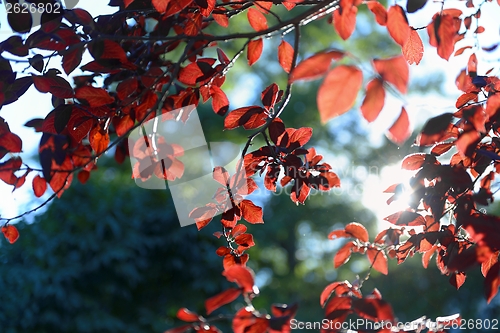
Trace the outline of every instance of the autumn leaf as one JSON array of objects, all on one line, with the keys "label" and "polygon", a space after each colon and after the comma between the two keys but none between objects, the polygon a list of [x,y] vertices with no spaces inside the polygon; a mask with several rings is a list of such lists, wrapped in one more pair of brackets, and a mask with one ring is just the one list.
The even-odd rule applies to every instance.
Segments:
[{"label": "autumn leaf", "polygon": [[500,286],[500,262],[496,262],[493,266],[491,266],[485,278],[484,283],[484,290],[486,298],[488,303],[490,303],[497,293]]},{"label": "autumn leaf", "polygon": [[369,238],[368,232],[365,227],[361,224],[356,222],[352,222],[347,225],[346,224],[345,231],[353,237],[361,241],[362,242],[368,242]]},{"label": "autumn leaf", "polygon": [[351,36],[355,29],[356,21],[356,16],[358,9],[354,5],[352,0],[340,0],[340,9],[334,11],[333,16],[333,21],[335,29],[339,35],[343,40],[347,40]]},{"label": "autumn leaf", "polygon": [[453,52],[460,27],[460,19],[457,18],[450,14],[445,14],[441,15],[438,13],[434,15],[433,20],[427,27],[429,38],[429,44],[437,48],[438,55],[447,61]]},{"label": "autumn leaf", "polygon": [[398,5],[394,5],[389,8],[387,15],[387,29],[390,35],[394,40],[398,44],[403,47],[410,35],[410,29],[406,15],[402,7]]},{"label": "autumn leaf", "polygon": [[365,2],[365,3],[369,9],[375,16],[376,21],[379,25],[384,26],[387,24],[387,11],[379,1],[374,0],[370,0]]},{"label": "autumn leaf", "polygon": [[205,301],[205,307],[208,315],[222,306],[231,302],[238,298],[238,297],[241,293],[241,290],[239,289],[234,288],[230,288],[214,296],[213,296]]},{"label": "autumn leaf", "polygon": [[92,148],[95,152],[97,156],[98,155],[102,153],[106,150],[108,146],[110,141],[109,134],[105,131],[104,131],[97,126],[92,129],[89,134],[89,141]]},{"label": "autumn leaf", "polygon": [[254,280],[254,275],[253,271],[249,268],[244,266],[239,265],[235,265],[230,267],[221,274],[226,277],[229,282],[234,282],[242,289],[244,293],[249,293],[253,292]]},{"label": "autumn leaf", "polygon": [[252,201],[248,200],[243,200],[240,204],[241,209],[242,213],[242,217],[248,222],[255,224],[256,223],[263,223],[263,212],[261,207],[255,205]]},{"label": "autumn leaf", "polygon": [[33,190],[36,197],[41,197],[45,192],[47,188],[47,181],[40,176],[38,175],[34,177],[32,183]]},{"label": "autumn leaf", "polygon": [[409,37],[404,45],[403,44],[402,53],[406,60],[410,65],[414,63],[418,65],[423,57],[424,47],[421,39],[417,31],[413,29],[410,29]]},{"label": "autumn leaf", "polygon": [[342,65],[335,68],[329,72],[319,89],[317,97],[317,102],[321,120],[324,123],[333,118],[343,114],[351,109],[354,103],[363,81],[362,72],[355,66]]},{"label": "autumn leaf", "polygon": [[262,38],[258,38],[258,39],[250,41],[248,44],[247,49],[247,57],[249,66],[252,66],[260,57],[262,53],[263,49],[263,42]]},{"label": "autumn leaf", "polygon": [[396,57],[385,59],[374,59],[373,63],[376,70],[381,76],[383,80],[388,82],[394,85],[402,94],[407,92],[409,77],[409,67],[406,61],[403,56]]},{"label": "autumn leaf", "polygon": [[87,101],[91,107],[97,107],[109,104],[114,102],[114,98],[110,96],[106,90],[102,88],[97,88],[89,86],[84,86],[86,87],[81,87],[76,89],[75,94],[75,98]]},{"label": "autumn leaf", "polygon": [[375,78],[368,83],[366,91],[366,94],[360,109],[363,116],[368,122],[373,122],[377,118],[381,111],[384,105],[385,99],[385,90],[383,86],[383,81],[377,78]]},{"label": "autumn leaf", "polygon": [[15,243],[19,237],[19,233],[16,227],[11,225],[9,225],[2,227],[1,230],[4,235],[11,244]]},{"label": "autumn leaf", "polygon": [[343,58],[345,54],[341,51],[333,50],[331,51],[326,51],[320,52],[308,58],[301,62],[295,67],[291,73],[290,77],[289,82],[292,83],[299,80],[312,80],[317,78],[322,75],[326,74],[331,64],[332,60],[339,60]]},{"label": "autumn leaf", "polygon": [[252,28],[256,31],[262,31],[268,29],[268,26],[266,17],[258,10],[254,8],[249,8],[247,12],[247,17],[250,24]]},{"label": "autumn leaf", "polygon": [[404,107],[402,107],[401,112],[398,118],[388,131],[387,135],[390,140],[397,144],[401,145],[410,137],[411,133],[409,118],[407,113]]},{"label": "autumn leaf", "polygon": [[333,260],[334,264],[334,268],[337,268],[343,265],[348,262],[352,253],[352,249],[354,245],[353,241],[346,243],[343,247],[339,249],[335,255]]},{"label": "autumn leaf", "polygon": [[283,40],[282,41],[278,48],[278,59],[281,66],[287,74],[288,73],[290,72],[294,55],[294,50],[292,46],[287,42]]},{"label": "autumn leaf", "polygon": [[178,310],[176,317],[181,320],[187,322],[195,322],[200,320],[200,316],[194,312],[191,311],[186,308],[182,308]]},{"label": "autumn leaf", "polygon": [[157,11],[161,13],[165,13],[168,5],[171,0],[152,0],[151,2],[154,7]]},{"label": "autumn leaf", "polygon": [[386,275],[388,274],[388,262],[386,254],[381,250],[379,250],[375,248],[368,248],[366,252],[368,258],[373,268],[383,274]]}]

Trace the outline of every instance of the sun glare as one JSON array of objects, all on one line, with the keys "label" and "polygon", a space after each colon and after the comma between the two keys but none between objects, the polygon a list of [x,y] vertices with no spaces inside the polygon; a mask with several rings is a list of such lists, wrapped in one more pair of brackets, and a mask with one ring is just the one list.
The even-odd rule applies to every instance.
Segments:
[{"label": "sun glare", "polygon": [[[388,216],[399,211],[406,209],[411,196],[411,192],[409,189],[408,181],[414,173],[413,171],[402,170],[400,163],[383,167],[378,173],[373,173],[369,174],[363,188],[362,203],[375,214],[379,222],[383,224],[392,225],[388,222],[385,222],[383,219]],[[402,183],[403,185],[403,190],[398,196],[397,200],[387,203],[389,199],[393,196],[393,193],[382,193],[392,185]]]}]

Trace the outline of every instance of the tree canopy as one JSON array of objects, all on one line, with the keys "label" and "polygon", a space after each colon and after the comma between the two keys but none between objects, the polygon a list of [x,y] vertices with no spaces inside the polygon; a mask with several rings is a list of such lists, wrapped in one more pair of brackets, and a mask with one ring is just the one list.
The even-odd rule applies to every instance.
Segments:
[{"label": "tree canopy", "polygon": [[[374,231],[366,222],[373,217],[364,211],[337,228],[322,231],[327,239],[345,239],[332,258],[335,270],[347,264],[352,257],[364,256],[370,266],[361,274],[323,284],[316,296],[327,325],[320,325],[321,332],[398,330],[397,311],[372,283],[371,275],[389,275],[389,259],[401,265],[418,253],[426,269],[434,256],[438,272],[458,290],[470,274],[481,273],[485,299],[491,303],[500,287],[500,217],[482,208],[493,203],[499,163],[500,91],[498,52],[498,27],[484,18],[485,12],[498,10],[499,4],[491,1],[444,2],[437,6],[416,0],[392,4],[369,0],[312,1],[110,0],[114,14],[92,16],[87,10],[53,1],[5,1],[6,18],[14,34],[0,43],[0,107],[17,102],[31,87],[51,97],[53,109],[42,118],[26,119],[25,125],[40,134],[37,165],[28,164],[23,153],[23,138],[12,131],[5,118],[0,118],[0,179],[14,190],[31,184],[34,196],[45,198],[41,205],[15,217],[0,217],[2,232],[10,243],[24,244],[42,242],[47,235],[58,240],[58,250],[68,254],[64,266],[51,265],[52,248],[45,248],[11,259],[3,286],[32,288],[34,293],[0,314],[6,318],[26,310],[35,316],[44,310],[44,327],[85,331],[111,330],[134,331],[159,328],[150,312],[165,296],[149,283],[172,283],[200,287],[200,279],[206,278],[203,315],[181,307],[176,317],[185,323],[166,332],[218,332],[220,327],[237,332],[286,332],[299,327],[296,315],[301,304],[260,304],[257,282],[266,252],[255,250],[256,265],[250,262],[260,234],[273,220],[264,222],[264,207],[256,192],[276,193],[283,190],[294,205],[302,205],[315,194],[328,193],[342,185],[331,161],[321,156],[308,119],[315,119],[315,129],[357,108],[361,120],[371,123],[380,118],[390,94],[402,101],[385,134],[390,141],[404,148],[412,144],[419,149],[405,152],[400,167],[414,173],[407,183],[397,183],[382,191],[393,194],[387,204],[406,198],[407,207],[384,218],[392,227]],[[157,189],[167,180],[174,205],[164,206],[170,216],[164,216],[154,207],[158,198],[144,197],[141,211],[113,208],[114,204],[142,199],[131,197],[123,201],[103,200],[90,187],[78,186],[78,194],[63,205],[49,207],[46,217],[63,221],[63,211],[75,217],[69,229],[93,229],[94,237],[85,232],[72,239],[70,231],[42,222],[36,225],[44,234],[26,232],[26,240],[13,223],[65,194],[76,178],[84,185],[99,167],[109,168],[103,155],[110,153],[119,164],[131,161],[131,176],[140,188]],[[457,97],[453,110],[428,119],[411,143],[412,127],[404,99],[409,90],[410,65],[417,69],[425,55],[434,52],[444,60],[457,59]],[[102,281],[94,292],[110,295],[102,313],[103,327],[85,325],[85,314],[72,318],[55,314],[93,305],[78,288],[42,290],[30,279],[15,279],[26,267],[55,266],[32,279],[51,279],[62,285],[77,275]],[[494,317],[470,322],[457,314],[429,320],[423,317],[413,323],[412,331],[442,332],[452,328],[489,329],[499,325]],[[161,250],[198,256],[199,264],[212,267],[214,259],[222,261],[222,275],[195,265],[158,265],[144,255],[164,242],[174,242]],[[314,105],[306,104],[306,115],[289,115],[296,87],[320,79]],[[224,82],[234,73],[242,73],[242,63],[260,77],[262,85],[256,94],[239,79],[231,88]],[[115,298],[125,299],[157,295],[157,302],[129,314]],[[213,126],[211,132],[226,142],[226,146],[210,144],[212,158],[221,163],[212,166],[203,131],[197,127],[197,123]],[[288,269],[295,268],[296,241],[283,225],[282,247],[288,250]],[[191,227],[169,234],[158,221],[176,221],[173,210],[182,225],[186,218],[200,230],[196,235]],[[232,109],[227,91],[247,91],[257,97]],[[218,247],[203,256],[186,246],[189,240]],[[241,145],[241,155],[232,162],[228,147],[232,139]],[[116,261],[116,270],[99,274],[96,270],[109,261]],[[231,313],[221,313],[221,307],[236,302],[243,304]],[[126,290],[116,290],[111,280],[126,279]],[[285,221],[294,218],[291,212],[271,209]],[[356,156],[360,144],[355,141],[343,147]],[[176,270],[191,270],[190,279],[175,278]],[[127,321],[113,323],[114,310],[127,317]],[[93,202],[92,209],[76,208],[79,200]],[[80,258],[76,249],[84,246],[92,257]],[[110,219],[90,225],[89,220],[105,214]],[[381,38],[354,31],[361,25]],[[215,189],[206,200],[195,196],[209,189]],[[326,219],[329,213],[317,207],[317,219]],[[140,237],[129,229],[148,227]],[[128,246],[119,246],[115,239],[124,236]],[[354,38],[366,38],[366,43],[348,44]],[[43,300],[55,298],[42,311]],[[38,301],[26,309],[31,295]],[[354,122],[349,131],[355,134],[359,130]],[[423,36],[431,46],[424,52]],[[193,185],[197,176],[208,176]],[[69,301],[65,309],[56,304]],[[195,197],[195,207],[186,199]]]}]

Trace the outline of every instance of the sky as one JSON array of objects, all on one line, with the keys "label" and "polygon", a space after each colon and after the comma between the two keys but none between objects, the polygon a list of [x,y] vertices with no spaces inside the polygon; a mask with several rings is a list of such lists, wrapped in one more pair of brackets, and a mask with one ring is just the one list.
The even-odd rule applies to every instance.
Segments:
[{"label": "sky", "polygon": [[[461,57],[453,58],[447,62],[437,56],[436,49],[426,46],[422,62],[419,66],[410,65],[410,76],[434,75],[438,72],[444,73],[445,81],[443,85],[444,96],[440,94],[418,95],[410,95],[396,98],[389,94],[386,98],[386,104],[379,118],[372,124],[361,124],[368,128],[370,140],[373,144],[382,143],[384,131],[389,128],[398,115],[402,105],[406,107],[412,123],[414,127],[420,127],[424,119],[446,112],[455,112],[454,101],[460,94],[454,85],[455,78],[458,73],[457,69],[464,67],[470,53],[466,51]],[[51,109],[50,94],[41,94],[32,86],[26,94],[13,104],[3,107],[0,111],[0,116],[7,120],[12,131],[20,136],[23,140],[23,156],[36,155],[40,136],[31,129],[23,126],[27,120],[38,117],[44,118]],[[396,207],[384,204],[388,196],[380,195],[383,190],[393,183],[409,178],[408,172],[400,172],[399,164],[385,167],[375,174],[368,173],[363,190],[363,203],[375,212],[378,217],[382,218],[395,211]],[[12,194],[12,187],[0,183],[0,216],[9,218],[39,205],[50,193],[38,200],[32,195],[31,180],[37,173],[32,173],[27,179],[26,184]],[[485,31],[480,37],[481,43],[486,46],[492,45],[488,41],[498,41],[500,11],[497,3],[484,5],[481,22],[492,29]],[[433,13],[439,10],[441,3],[428,3],[421,14],[409,15],[409,23],[413,26],[425,26]],[[107,6],[105,1],[80,0],[77,7],[86,8],[92,15],[111,13],[115,10]],[[230,95],[231,109],[244,105],[249,94],[247,90],[242,89]],[[0,41],[10,37],[11,32],[6,22],[6,16],[4,7],[0,5]],[[451,5],[464,5],[464,2],[455,2]],[[19,68],[24,69],[27,64],[18,64]],[[27,160],[28,164],[36,165],[36,162]],[[421,35],[425,40],[426,32],[422,31]],[[479,72],[487,70],[484,68],[479,68]],[[467,40],[460,43],[464,44],[471,41]]]}]

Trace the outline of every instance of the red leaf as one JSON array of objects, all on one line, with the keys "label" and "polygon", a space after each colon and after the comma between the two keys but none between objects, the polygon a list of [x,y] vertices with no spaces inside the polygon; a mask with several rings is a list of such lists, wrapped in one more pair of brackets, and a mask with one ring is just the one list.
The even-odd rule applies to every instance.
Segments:
[{"label": "red leaf", "polygon": [[491,301],[495,296],[498,292],[498,289],[500,285],[500,262],[497,262],[491,267],[486,276],[484,282],[485,291],[485,295],[487,299],[487,302],[490,303]]},{"label": "red leaf", "polygon": [[458,32],[460,28],[460,20],[452,15],[450,14],[445,14],[441,15],[438,13],[434,15],[433,20],[427,27],[429,38],[429,44],[437,48],[438,55],[447,61],[453,52],[455,44],[457,40]]},{"label": "red leaf", "polygon": [[134,122],[130,116],[131,115],[124,115],[123,117],[118,119],[114,125],[115,125],[116,134],[119,136],[123,136],[127,134],[130,129],[134,126]]},{"label": "red leaf", "polygon": [[423,57],[424,47],[421,39],[417,31],[413,29],[410,29],[409,37],[404,45],[403,44],[402,51],[403,55],[408,63],[410,65],[414,63],[418,65]]},{"label": "red leaf", "polygon": [[362,242],[368,242],[369,238],[368,232],[364,226],[359,223],[355,222],[351,222],[353,223],[349,223],[345,228],[345,231],[353,237],[360,240]]},{"label": "red leaf", "polygon": [[466,279],[466,274],[462,272],[453,272],[451,275],[449,280],[450,282],[457,290],[462,286]]},{"label": "red leaf", "polygon": [[234,265],[225,270],[222,274],[230,282],[234,282],[241,288],[242,288],[244,293],[250,293],[253,291],[254,281],[254,273],[250,269],[245,266],[238,265]]},{"label": "red leaf", "polygon": [[47,183],[45,179],[38,175],[33,178],[33,180],[32,185],[34,193],[36,197],[41,197],[45,192],[47,188]]},{"label": "red leaf", "polygon": [[[374,295],[371,295],[367,297],[362,299],[354,299],[352,304],[355,312],[362,318],[370,320],[377,322],[394,322],[394,316],[392,308],[388,302],[381,299]],[[391,331],[389,328],[387,331]],[[383,332],[384,330],[379,331]]]},{"label": "red leaf", "polygon": [[352,34],[355,29],[356,21],[356,16],[358,9],[354,5],[352,0],[340,0],[340,9],[334,11],[333,16],[333,21],[335,29],[339,35],[343,40],[347,40]]},{"label": "red leaf", "polygon": [[193,62],[188,65],[180,70],[178,76],[178,80],[182,83],[186,85],[193,86],[204,76],[204,74],[200,68],[197,63]]},{"label": "red leaf", "polygon": [[319,89],[317,97],[317,102],[321,120],[324,123],[337,116],[341,115],[349,110],[355,102],[357,94],[361,87],[363,79],[361,70],[353,66],[342,65],[335,68],[329,72]]},{"label": "red leaf", "polygon": [[423,216],[417,213],[408,211],[402,211],[390,215],[384,218],[384,220],[388,221],[388,222],[396,225],[413,226],[425,225],[426,220]]},{"label": "red leaf", "polygon": [[267,117],[263,108],[258,106],[248,106],[250,107],[245,107],[234,110],[228,114],[224,121],[224,127],[227,129],[234,129],[242,125],[245,129],[251,129],[259,127],[265,124]]},{"label": "red leaf", "polygon": [[381,111],[384,105],[385,99],[385,90],[383,86],[383,81],[379,79],[373,79],[368,83],[365,97],[361,106],[361,112],[364,118],[369,122],[373,122],[377,118]]},{"label": "red leaf", "polygon": [[388,273],[388,263],[386,254],[382,251],[375,248],[368,248],[366,253],[369,260],[374,269],[385,275],[389,274]]},{"label": "red leaf", "polygon": [[308,58],[297,65],[293,70],[290,76],[289,82],[291,83],[300,80],[312,80],[317,78],[320,76],[325,74],[328,70],[333,59],[334,60],[340,60],[345,54],[340,51],[332,50],[334,51],[324,51],[316,54]]},{"label": "red leaf", "polygon": [[212,107],[215,113],[222,116],[226,114],[229,107],[229,101],[225,93],[218,87],[214,85],[213,84],[210,88],[210,95],[212,98]]},{"label": "red leaf", "polygon": [[191,311],[186,308],[182,308],[180,309],[179,309],[176,316],[179,319],[186,322],[195,322],[200,320],[200,316],[194,312]]},{"label": "red leaf", "polygon": [[2,227],[1,230],[4,235],[11,244],[15,243],[19,237],[19,233],[16,227],[11,225],[9,225]]},{"label": "red leaf", "polygon": [[294,54],[294,50],[292,46],[287,42],[283,40],[282,41],[278,48],[278,59],[281,66],[287,74],[288,73],[289,73],[291,69]]},{"label": "red leaf", "polygon": [[262,31],[268,29],[267,19],[266,18],[263,13],[254,8],[249,8],[247,12],[247,17],[250,24],[253,29],[257,31]]},{"label": "red leaf", "polygon": [[117,85],[116,92],[119,99],[122,100],[136,92],[138,87],[138,81],[134,76],[133,78],[129,78],[121,82]]},{"label": "red leaf", "polygon": [[410,137],[411,133],[409,118],[407,113],[404,107],[402,107],[401,114],[395,122],[388,131],[387,135],[390,140],[397,144],[402,144]]},{"label": "red leaf", "polygon": [[207,315],[209,315],[214,311],[220,307],[233,301],[238,298],[238,297],[241,293],[241,289],[231,288],[229,289],[224,291],[210,298],[205,301],[205,307],[207,311]]},{"label": "red leaf", "polygon": [[222,14],[212,13],[212,16],[217,23],[221,26],[225,28],[227,28],[229,25],[229,20],[226,14]]},{"label": "red leaf", "polygon": [[8,132],[1,135],[0,136],[0,147],[3,148],[9,152],[14,153],[21,152],[22,150],[22,141],[19,137],[19,136],[13,133],[9,132]]},{"label": "red leaf", "polygon": [[340,230],[335,230],[331,232],[330,233],[328,236],[329,239],[333,240],[337,238],[348,238],[352,236],[343,229]]},{"label": "red leaf", "polygon": [[62,66],[66,74],[68,75],[79,66],[82,60],[82,57],[84,49],[81,47],[76,47],[78,48],[71,49],[64,53],[62,59]]},{"label": "red leaf", "polygon": [[403,56],[396,57],[380,60],[382,59],[374,59],[373,63],[376,70],[381,76],[383,80],[388,82],[392,84],[402,93],[406,93],[408,85],[409,77],[409,67]]},{"label": "red leaf", "polygon": [[420,169],[423,166],[424,162],[431,162],[431,158],[434,163],[436,160],[434,156],[423,153],[414,153],[416,154],[411,154],[406,156],[403,160],[401,164],[401,168],[404,170],[412,170],[412,171]]},{"label": "red leaf", "polygon": [[230,177],[228,172],[224,167],[218,166],[213,169],[213,179],[225,187],[228,186]]},{"label": "red leaf", "polygon": [[348,262],[352,252],[352,248],[355,246],[353,242],[352,241],[347,243],[340,249],[339,249],[335,255],[333,260],[334,264],[334,268],[337,268],[343,265]]},{"label": "red leaf", "polygon": [[248,200],[244,200],[240,203],[240,207],[242,212],[242,217],[248,222],[253,224],[258,223],[263,223],[263,212],[261,207],[255,205],[252,201]]},{"label": "red leaf", "polygon": [[165,13],[168,5],[171,0],[152,0],[152,4],[157,11],[161,13]]},{"label": "red leaf", "polygon": [[169,0],[169,5],[165,14],[165,18],[178,13],[188,6],[194,1],[192,0]]},{"label": "red leaf", "polygon": [[49,77],[39,76],[33,75],[32,77],[36,89],[43,93],[51,92],[55,96],[59,98],[73,98],[73,90],[70,85],[66,80],[61,77],[55,76],[57,77]]},{"label": "red leaf", "polygon": [[498,260],[499,252],[497,251],[493,253],[492,252],[488,259],[481,263],[481,271],[483,276],[485,277],[488,275],[487,274],[493,265],[498,262]]},{"label": "red leaf", "polygon": [[91,107],[97,107],[109,104],[114,102],[114,98],[110,96],[106,90],[102,88],[97,88],[89,86],[84,86],[86,87],[81,87],[76,89],[75,96],[78,99],[86,100]]},{"label": "red leaf", "polygon": [[261,38],[254,40],[250,41],[247,47],[247,57],[249,66],[252,66],[260,57],[262,53],[263,47],[263,42],[262,38]]},{"label": "red leaf", "polygon": [[473,130],[461,134],[455,143],[457,148],[457,149],[462,156],[468,156],[470,157],[474,151],[477,144],[481,139],[481,136],[477,131]]},{"label": "red leaf", "polygon": [[106,150],[108,146],[110,141],[109,134],[98,127],[94,127],[89,134],[89,141],[92,148],[95,152],[97,156],[98,155],[102,153]]},{"label": "red leaf", "polygon": [[387,28],[389,33],[396,43],[403,47],[410,35],[410,29],[406,15],[402,7],[398,5],[394,5],[389,8],[387,15]]},{"label": "red leaf", "polygon": [[387,12],[385,8],[380,2],[376,1],[371,1],[371,0],[365,2],[369,9],[375,16],[376,21],[379,25],[384,26],[387,24]]}]

